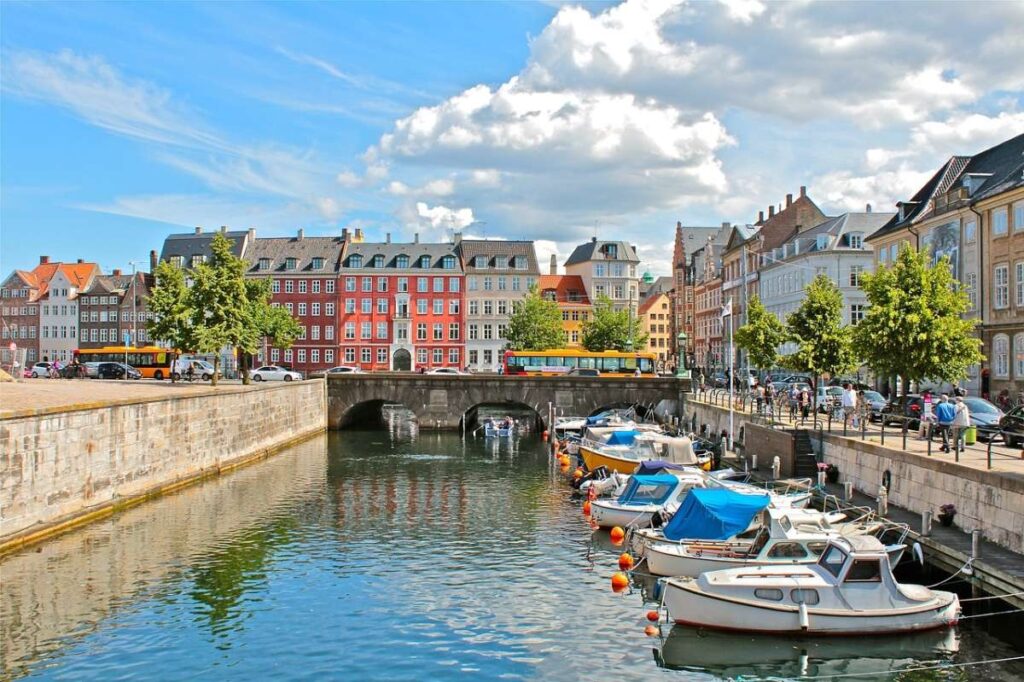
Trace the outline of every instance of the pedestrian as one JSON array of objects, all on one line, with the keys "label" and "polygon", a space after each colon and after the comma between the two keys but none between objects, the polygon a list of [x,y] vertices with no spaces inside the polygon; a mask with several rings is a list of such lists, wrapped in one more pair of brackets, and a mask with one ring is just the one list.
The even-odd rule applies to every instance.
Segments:
[{"label": "pedestrian", "polygon": [[800,392],[799,397],[799,403],[801,415],[801,421],[806,420],[809,415],[810,399],[810,395],[808,390],[805,386]]},{"label": "pedestrian", "polygon": [[939,402],[935,408],[935,414],[938,428],[942,438],[942,444],[941,451],[945,452],[949,452],[949,446],[948,441],[950,429],[956,415],[956,410],[953,404],[949,402],[949,398],[947,394],[943,394]]},{"label": "pedestrian", "polygon": [[958,447],[962,453],[965,449],[965,436],[966,430],[970,425],[970,417],[968,405],[964,401],[962,397],[958,396],[955,399],[955,414],[952,422],[953,438],[953,447],[955,452]]},{"label": "pedestrian", "polygon": [[755,390],[755,395],[757,411],[761,415],[763,412],[763,408],[765,400],[765,390],[763,385],[758,384]]},{"label": "pedestrian", "polygon": [[775,387],[769,382],[765,387],[765,398],[767,410],[772,415],[774,412]]},{"label": "pedestrian", "polygon": [[959,385],[954,388],[954,395],[957,397],[967,397],[967,390]]},{"label": "pedestrian", "polygon": [[932,424],[934,422],[933,401],[930,390],[926,389],[923,393],[922,398],[923,405],[918,438],[921,440],[930,439]]},{"label": "pedestrian", "polygon": [[790,388],[789,395],[789,404],[790,420],[795,421],[796,419],[799,401],[800,392],[797,386],[795,384]]},{"label": "pedestrian", "polygon": [[705,382],[705,376],[703,372],[704,371],[700,371],[698,378],[698,383],[701,392],[706,391]]},{"label": "pedestrian", "polygon": [[851,420],[853,420],[853,427],[856,428],[856,418],[857,396],[851,383],[844,383],[841,400],[844,416],[844,427]]}]

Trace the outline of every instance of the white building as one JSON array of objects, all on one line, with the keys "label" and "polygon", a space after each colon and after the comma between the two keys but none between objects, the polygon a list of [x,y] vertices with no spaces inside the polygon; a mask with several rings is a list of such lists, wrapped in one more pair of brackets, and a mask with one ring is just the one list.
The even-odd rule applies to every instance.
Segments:
[{"label": "white building", "polygon": [[595,237],[589,242],[577,246],[565,263],[565,271],[567,275],[580,277],[591,302],[596,305],[598,297],[605,296],[611,299],[617,311],[628,307],[636,317],[639,304],[639,283],[637,268],[640,261],[633,246],[625,242],[617,241],[600,241]]},{"label": "white building", "polygon": [[80,260],[74,264],[61,263],[49,280],[45,294],[39,302],[40,320],[40,359],[64,363],[72,360],[74,350],[79,347],[78,332],[79,328],[78,293],[88,288],[93,280],[99,273],[99,267],[94,263],[86,263]]},{"label": "white building", "polygon": [[[867,305],[866,297],[860,286],[862,274],[873,271],[874,256],[871,248],[864,244],[864,239],[885,224],[894,214],[869,211],[843,214],[797,233],[772,251],[760,254],[759,295],[766,309],[783,322],[789,314],[799,308],[804,298],[804,290],[817,275],[825,274],[836,283],[844,298],[844,323],[855,325],[864,317]],[[795,351],[795,344],[788,343],[780,350],[784,353]]]}]

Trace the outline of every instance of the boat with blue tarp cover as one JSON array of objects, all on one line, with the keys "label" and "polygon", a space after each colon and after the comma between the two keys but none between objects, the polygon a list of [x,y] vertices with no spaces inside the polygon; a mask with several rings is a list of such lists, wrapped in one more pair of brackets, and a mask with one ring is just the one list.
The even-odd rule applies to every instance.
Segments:
[{"label": "boat with blue tarp cover", "polygon": [[673,472],[666,471],[650,474],[633,474],[627,483],[625,489],[617,498],[608,500],[592,500],[591,505],[591,517],[599,527],[610,528],[616,526],[626,527],[652,525],[655,516],[665,510],[674,511],[692,488],[705,485],[705,475],[700,470],[692,469]]},{"label": "boat with blue tarp cover", "polygon": [[676,541],[687,539],[725,540],[746,532],[753,525],[757,528],[756,516],[770,505],[771,498],[768,494],[758,495],[738,492],[720,487],[719,489],[693,489],[685,498],[679,509],[661,531],[666,539]]}]

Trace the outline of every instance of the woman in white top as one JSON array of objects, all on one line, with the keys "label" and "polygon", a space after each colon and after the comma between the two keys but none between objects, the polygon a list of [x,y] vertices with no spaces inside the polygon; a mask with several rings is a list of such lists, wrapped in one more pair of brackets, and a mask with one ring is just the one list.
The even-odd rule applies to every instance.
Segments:
[{"label": "woman in white top", "polygon": [[959,447],[960,451],[965,451],[964,438],[966,429],[970,426],[970,420],[969,409],[967,405],[961,397],[956,397],[955,414],[952,424],[953,434],[953,443],[954,451]]}]

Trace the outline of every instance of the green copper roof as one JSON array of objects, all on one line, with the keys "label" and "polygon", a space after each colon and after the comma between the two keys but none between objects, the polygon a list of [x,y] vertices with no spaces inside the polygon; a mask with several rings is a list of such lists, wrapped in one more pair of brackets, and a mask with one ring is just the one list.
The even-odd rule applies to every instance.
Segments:
[{"label": "green copper roof", "polygon": [[651,274],[650,272],[645,272],[642,277],[643,282],[646,284],[650,284],[654,282],[654,278]]}]

